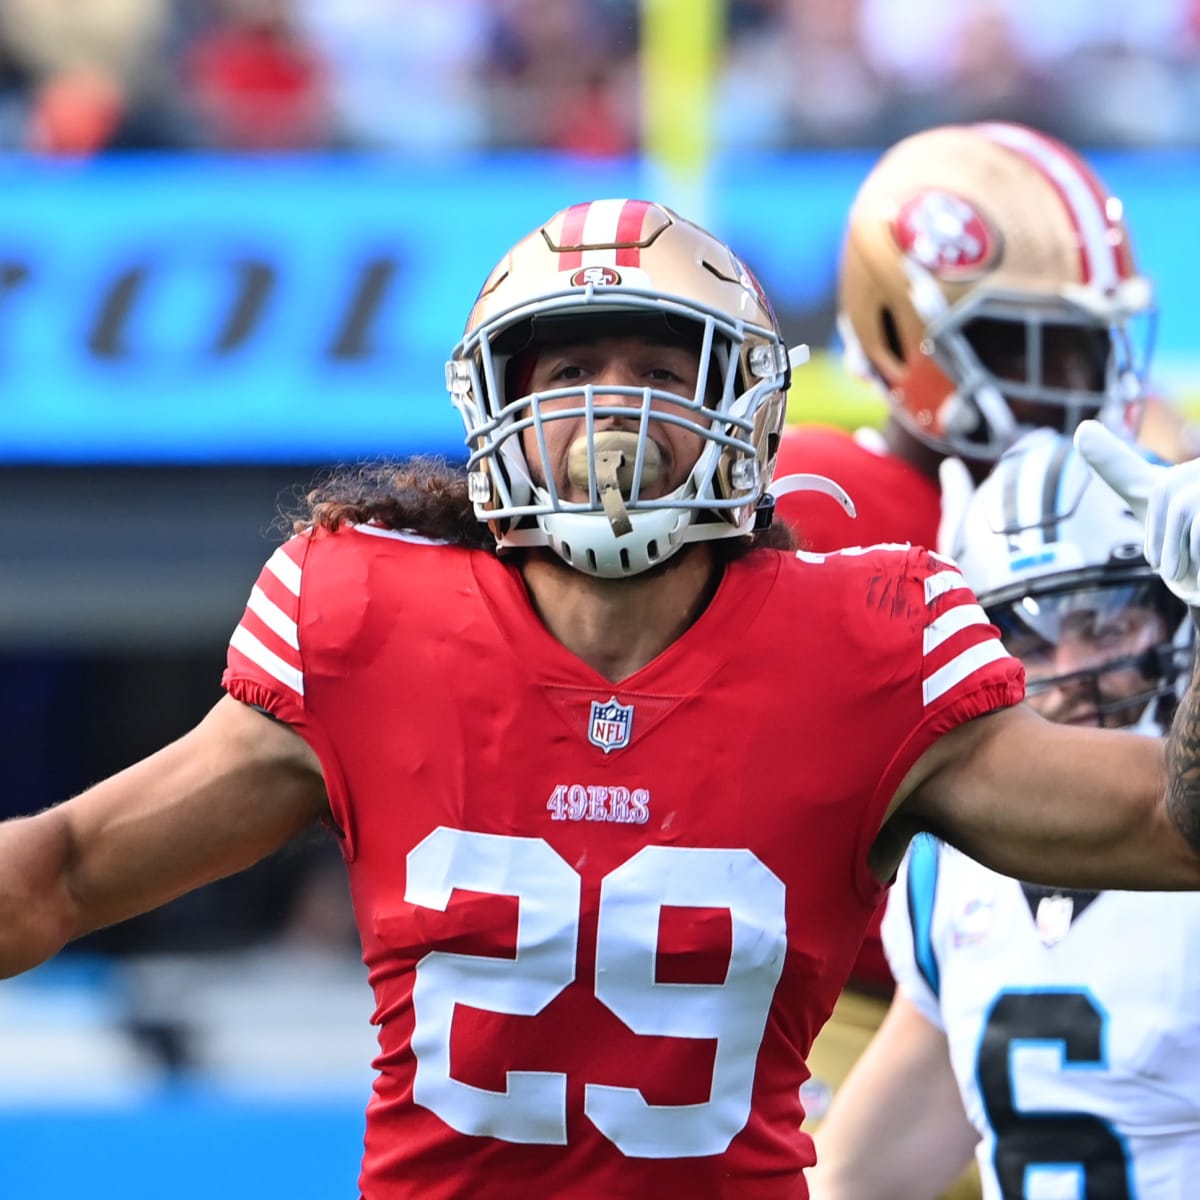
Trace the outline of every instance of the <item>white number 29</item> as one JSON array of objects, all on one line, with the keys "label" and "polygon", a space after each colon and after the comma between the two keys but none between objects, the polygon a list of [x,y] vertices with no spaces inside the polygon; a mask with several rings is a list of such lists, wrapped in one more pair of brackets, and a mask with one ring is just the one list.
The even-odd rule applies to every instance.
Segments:
[{"label": "white number 29", "polygon": [[[648,846],[606,875],[601,884],[594,985],[595,995],[636,1034],[716,1040],[716,1052],[709,1100],[691,1105],[650,1105],[637,1089],[586,1083],[584,1111],[597,1128],[627,1156],[655,1158],[711,1155],[723,1152],[748,1120],[757,1056],[786,951],[785,889],[781,881],[750,850]],[[408,854],[407,902],[444,911],[455,888],[518,897],[516,958],[506,959],[432,951],[417,964],[413,1048],[417,1063],[413,1097],[458,1131],[522,1143],[566,1144],[566,1074],[508,1070],[505,1091],[481,1089],[450,1077],[450,1026],[456,1003],[513,1015],[534,1016],[575,979],[581,890],[580,876],[544,840],[469,832],[440,827]],[[726,979],[720,984],[661,983],[654,981],[660,910],[667,906],[726,908],[731,916],[732,942]]]}]

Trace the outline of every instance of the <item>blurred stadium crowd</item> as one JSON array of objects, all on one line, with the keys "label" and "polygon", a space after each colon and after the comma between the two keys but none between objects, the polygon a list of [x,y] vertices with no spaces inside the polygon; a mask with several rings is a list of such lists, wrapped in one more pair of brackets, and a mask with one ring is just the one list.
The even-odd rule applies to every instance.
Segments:
[{"label": "blurred stadium crowd", "polygon": [[[0,0],[0,149],[78,155],[125,149],[264,151],[313,149],[450,153],[480,149],[532,148],[608,156],[632,153],[638,142],[638,0],[145,0]],[[982,116],[1031,122],[1062,138],[1091,146],[1193,146],[1200,143],[1200,13],[1198,0],[1057,0],[919,0],[898,6],[889,0],[728,0],[726,37],[718,72],[718,141],[727,149],[882,145],[927,124]]]}]

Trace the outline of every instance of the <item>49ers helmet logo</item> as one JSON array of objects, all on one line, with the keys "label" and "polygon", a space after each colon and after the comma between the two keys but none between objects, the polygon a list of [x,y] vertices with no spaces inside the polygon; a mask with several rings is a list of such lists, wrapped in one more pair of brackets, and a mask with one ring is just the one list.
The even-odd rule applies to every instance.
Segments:
[{"label": "49ers helmet logo", "polygon": [[570,278],[570,286],[580,287],[589,285],[600,286],[615,286],[621,284],[621,276],[614,268],[604,265],[594,265],[577,269]]},{"label": "49ers helmet logo", "polygon": [[960,279],[979,274],[995,261],[1001,245],[1000,236],[971,204],[957,196],[943,191],[928,191],[915,196],[904,204],[893,224],[893,236],[903,252],[937,277],[944,279]]}]

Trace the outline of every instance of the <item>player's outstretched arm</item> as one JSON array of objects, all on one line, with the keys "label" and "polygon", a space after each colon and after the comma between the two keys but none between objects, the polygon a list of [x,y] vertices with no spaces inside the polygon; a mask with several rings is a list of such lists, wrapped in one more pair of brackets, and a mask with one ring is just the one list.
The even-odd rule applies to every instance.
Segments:
[{"label": "player's outstretched arm", "polygon": [[967,722],[943,736],[923,755],[900,788],[889,824],[906,834],[926,828],[993,870],[1032,882],[1094,890],[1113,889],[1167,890],[1200,888],[1200,852],[1190,844],[1168,807],[1164,740],[1120,730],[1075,727],[1046,721],[1024,703]]},{"label": "player's outstretched arm", "polygon": [[323,780],[317,756],[296,732],[225,696],[194,729],[174,743],[72,799],[34,816],[0,823],[0,977],[8,977],[44,961],[77,936],[150,910],[189,890],[250,866],[328,811]]},{"label": "player's outstretched arm", "polygon": [[[887,833],[904,835],[926,827],[995,870],[1032,881],[1094,889],[1121,888],[1159,890],[1200,888],[1200,696],[1193,676],[1165,741],[1130,733],[1050,724],[1022,705],[970,721],[938,739],[909,774],[894,801]],[[1097,422],[1081,424],[1074,438],[1081,455],[1144,523],[1144,551],[1147,562],[1195,613],[1200,609],[1200,460],[1169,467],[1154,464]],[[902,843],[903,837],[880,838],[877,867],[887,867],[880,846]]]},{"label": "player's outstretched arm", "polygon": [[[899,788],[875,849],[875,869],[882,878],[894,863],[894,850],[917,830],[927,829],[995,871],[1031,882],[1093,890],[1118,889],[1147,890],[1200,889],[1200,845],[1190,824],[1200,790],[1189,785],[1176,760],[1169,775],[1165,740],[1125,731],[1051,723],[1023,703],[970,720],[940,737],[920,758]],[[1200,730],[1193,684],[1171,737],[1177,747],[1187,729]],[[1196,732],[1195,752],[1200,754],[1200,732]]]},{"label": "player's outstretched arm", "polygon": [[879,1030],[836,1093],[832,1105],[815,1134],[818,1163],[808,1174],[812,1200],[931,1200],[957,1179],[970,1161],[978,1135],[965,1115],[944,1036],[899,989]]}]

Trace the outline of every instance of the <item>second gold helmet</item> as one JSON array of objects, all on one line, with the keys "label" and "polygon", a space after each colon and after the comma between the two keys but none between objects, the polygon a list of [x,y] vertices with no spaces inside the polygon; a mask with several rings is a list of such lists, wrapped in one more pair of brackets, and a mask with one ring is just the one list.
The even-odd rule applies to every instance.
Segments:
[{"label": "second gold helmet", "polygon": [[[896,417],[915,437],[941,453],[992,461],[1027,428],[1047,425],[1067,432],[1087,416],[1133,432],[1138,422],[1153,320],[1140,331],[1134,317],[1153,315],[1153,288],[1137,268],[1121,205],[1077,154],[1059,142],[1028,127],[1000,123],[940,127],[903,139],[884,155],[861,187],[850,212],[839,278],[839,322],[849,366],[878,380]],[[1065,344],[1074,356],[1072,374],[1055,373],[1054,351]]]}]

